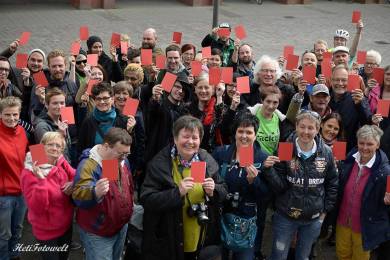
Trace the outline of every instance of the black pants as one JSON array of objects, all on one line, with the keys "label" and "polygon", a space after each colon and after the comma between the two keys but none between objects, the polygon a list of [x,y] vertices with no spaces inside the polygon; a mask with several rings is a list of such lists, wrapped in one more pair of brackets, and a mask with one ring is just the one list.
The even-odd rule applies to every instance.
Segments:
[{"label": "black pants", "polygon": [[52,251],[47,251],[45,252],[41,251],[40,253],[43,260],[67,260],[69,255],[70,250],[70,246],[72,239],[72,225],[63,235],[57,238],[49,240],[37,240],[40,244],[42,246],[46,245],[48,247],[57,247],[60,249],[66,249],[63,251],[56,250]]},{"label": "black pants", "polygon": [[379,247],[374,250],[373,254],[377,257],[373,259],[380,260],[390,260],[390,241],[385,241],[387,242],[382,243]]}]

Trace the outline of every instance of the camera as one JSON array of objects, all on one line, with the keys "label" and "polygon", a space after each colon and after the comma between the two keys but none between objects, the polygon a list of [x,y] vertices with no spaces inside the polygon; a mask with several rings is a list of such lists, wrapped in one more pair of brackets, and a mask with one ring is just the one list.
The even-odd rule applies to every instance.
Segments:
[{"label": "camera", "polygon": [[227,201],[229,201],[231,203],[231,207],[234,208],[238,208],[239,204],[240,197],[239,192],[236,192],[232,193],[228,193],[226,197]]},{"label": "camera", "polygon": [[196,204],[191,204],[189,208],[188,209],[187,213],[189,217],[193,217],[196,216],[197,218],[198,224],[201,225],[205,224],[209,222],[209,219],[207,215],[207,209],[208,209],[207,205],[203,202],[202,203]]}]

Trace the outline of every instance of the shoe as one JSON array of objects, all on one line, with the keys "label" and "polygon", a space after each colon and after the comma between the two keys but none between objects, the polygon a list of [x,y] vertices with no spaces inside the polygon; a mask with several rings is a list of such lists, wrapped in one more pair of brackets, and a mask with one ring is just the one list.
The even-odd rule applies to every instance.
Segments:
[{"label": "shoe", "polygon": [[74,250],[72,251],[80,249],[82,247],[81,244],[74,241],[72,241],[70,246],[70,250]]}]

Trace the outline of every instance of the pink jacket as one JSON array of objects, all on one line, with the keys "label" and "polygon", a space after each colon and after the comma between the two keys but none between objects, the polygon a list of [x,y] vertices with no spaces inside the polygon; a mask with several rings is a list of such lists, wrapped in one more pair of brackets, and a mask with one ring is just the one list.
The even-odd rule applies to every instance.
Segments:
[{"label": "pink jacket", "polygon": [[56,165],[52,167],[46,178],[42,179],[37,178],[31,171],[32,167],[31,156],[26,156],[25,168],[22,172],[21,181],[21,187],[28,209],[28,219],[32,226],[34,236],[39,240],[50,240],[62,236],[69,228],[72,224],[74,206],[71,201],[71,197],[63,193],[61,188],[66,182],[73,181],[75,174],[75,169],[73,169],[63,156],[59,158]]},{"label": "pink jacket", "polygon": [[368,95],[368,99],[370,107],[370,109],[372,113],[376,113],[378,101],[380,96],[381,89],[378,83],[376,86],[371,89]]}]

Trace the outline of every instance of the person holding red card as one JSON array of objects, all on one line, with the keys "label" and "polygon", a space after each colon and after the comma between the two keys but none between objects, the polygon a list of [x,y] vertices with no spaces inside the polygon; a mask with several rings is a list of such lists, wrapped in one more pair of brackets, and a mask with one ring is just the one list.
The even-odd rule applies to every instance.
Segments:
[{"label": "person holding red card", "polygon": [[187,70],[187,71],[191,73],[191,61],[193,61],[195,57],[196,51],[196,47],[192,44],[184,44],[181,48],[181,57],[182,63]]},{"label": "person holding red card", "polygon": [[[234,123],[232,129],[234,133],[234,142],[230,145],[218,147],[213,151],[213,156],[219,165],[220,175],[225,181],[228,188],[228,200],[224,202],[221,225],[222,223],[221,237],[224,248],[223,259],[228,259],[229,251],[233,251],[233,259],[238,260],[250,260],[254,259],[255,241],[257,230],[257,224],[256,217],[261,209],[258,202],[269,195],[269,191],[260,171],[263,161],[267,158],[267,154],[263,152],[258,142],[256,142],[256,132],[258,131],[259,123],[258,119],[253,115],[247,112],[241,114]],[[253,154],[249,154],[252,164],[243,167],[240,163],[246,159],[241,157],[245,155],[239,152],[242,147],[253,147]],[[245,225],[246,229],[237,234],[231,229],[229,225],[233,218],[237,218],[241,221],[241,225]],[[228,233],[233,232],[235,239]]]},{"label": "person holding red card", "polygon": [[303,111],[296,117],[296,132],[287,140],[293,143],[294,147],[291,161],[286,161],[280,162],[279,158],[274,156],[269,156],[264,162],[264,167],[263,174],[270,187],[276,195],[275,205],[276,209],[273,218],[273,242],[272,253],[270,259],[286,259],[292,239],[297,235],[295,254],[295,259],[308,259],[313,244],[319,236],[322,224],[327,213],[335,207],[337,199],[338,179],[338,174],[331,149],[326,145],[318,135],[320,128],[321,118],[316,112],[310,111]]},{"label": "person holding red card", "polygon": [[147,28],[143,33],[141,47],[143,49],[152,49],[152,52],[154,55],[163,54],[163,53],[162,49],[157,46],[157,43],[158,39],[156,30],[153,28]]},{"label": "person holding red card", "polygon": [[20,184],[20,178],[24,163],[25,158],[28,147],[28,141],[25,131],[22,126],[18,125],[19,118],[22,105],[21,100],[16,97],[10,96],[0,100],[0,160],[1,170],[0,195],[0,204],[4,205],[0,211],[0,234],[10,234],[2,237],[0,241],[0,250],[2,258],[7,259],[20,257],[20,251],[14,249],[17,245],[22,235],[22,229],[26,208]]},{"label": "person holding red card", "polygon": [[71,200],[71,196],[73,189],[73,180],[76,172],[62,154],[66,145],[65,137],[60,132],[46,132],[40,142],[44,147],[45,153],[48,159],[48,163],[39,165],[34,162],[30,153],[26,155],[25,167],[22,173],[21,180],[21,185],[28,209],[28,219],[32,226],[32,230],[35,237],[41,245],[61,247],[67,245],[64,251],[42,251],[41,255],[43,259],[68,259],[73,229],[72,230],[74,207]]},{"label": "person holding red card", "polygon": [[340,180],[340,209],[337,221],[336,240],[336,252],[339,259],[346,259],[356,255],[353,259],[366,260],[370,259],[370,250],[372,250],[382,243],[390,240],[388,235],[390,232],[390,218],[389,214],[390,202],[390,193],[386,189],[387,176],[390,176],[390,168],[387,157],[383,151],[379,149],[381,136],[383,135],[383,131],[378,127],[374,125],[365,125],[357,131],[358,145],[348,155],[343,166],[342,174]]},{"label": "person holding red card", "polygon": [[[202,259],[202,254],[206,251],[213,251],[213,256],[206,259],[213,259],[220,254],[218,245],[219,241],[218,223],[218,206],[225,198],[227,193],[225,184],[218,174],[218,165],[209,153],[199,147],[203,136],[203,126],[199,120],[191,116],[183,116],[175,121],[172,132],[175,144],[167,146],[156,155],[149,164],[141,191],[140,203],[144,206],[142,251],[144,259],[176,260],[181,259],[189,260]],[[201,183],[195,183],[191,173],[191,163],[199,161],[206,162],[205,180]],[[204,236],[208,238],[203,240]]]},{"label": "person holding red card", "polygon": [[316,56],[318,62],[317,65],[316,75],[320,74],[321,72],[321,64],[324,58],[324,52],[325,54],[328,50],[328,43],[324,40],[320,39],[315,42],[313,47],[313,51]]},{"label": "person holding red card", "polygon": [[2,99],[8,96],[15,96],[20,98],[22,97],[22,93],[16,86],[12,84],[8,78],[9,73],[11,69],[10,63],[9,63],[8,59],[2,56],[0,56],[0,99]]},{"label": "person holding red card", "polygon": [[159,71],[159,72],[157,76],[156,83],[160,84],[165,76],[166,72],[169,72],[176,75],[181,74],[188,76],[189,76],[189,72],[186,69],[181,60],[181,49],[178,45],[174,44],[168,46],[165,50],[166,58],[166,68]]},{"label": "person holding red card", "polygon": [[373,69],[379,67],[380,67],[382,58],[380,53],[374,50],[368,50],[366,53],[366,57],[365,62],[363,67],[359,68],[359,74],[363,79],[366,89],[370,90],[374,88],[377,84],[383,84],[381,83],[376,81],[373,77]]},{"label": "person holding red card", "polygon": [[[123,251],[128,225],[133,212],[133,198],[134,192],[132,175],[127,157],[129,155],[132,139],[126,130],[121,128],[111,127],[104,135],[102,142],[83,152],[80,163],[79,163],[74,181],[74,188],[72,197],[77,207],[76,215],[76,219],[79,229],[80,238],[83,243],[85,250],[85,255],[87,260],[100,259],[120,259]],[[105,168],[103,161],[114,161],[116,168]]]},{"label": "person holding red card", "polygon": [[207,65],[209,69],[214,67],[218,68],[222,66],[222,54],[221,50],[215,48],[211,50],[211,55],[208,59]]},{"label": "person holding red card", "polygon": [[[379,123],[380,128],[385,132],[381,141],[381,148],[386,154],[390,159],[390,121],[389,117],[387,117]],[[384,68],[384,84],[382,90],[382,92],[380,98],[386,100],[390,100],[390,65]]]}]

